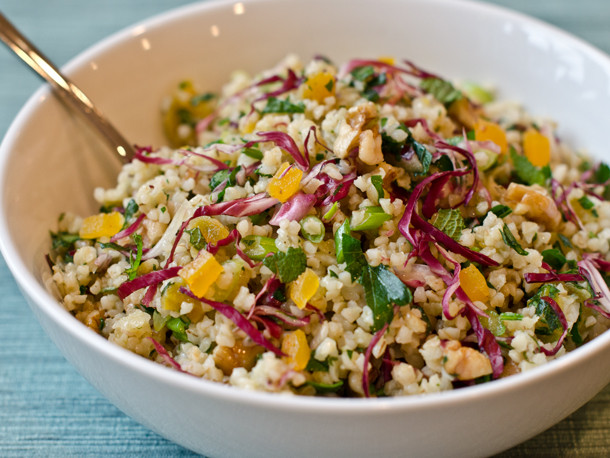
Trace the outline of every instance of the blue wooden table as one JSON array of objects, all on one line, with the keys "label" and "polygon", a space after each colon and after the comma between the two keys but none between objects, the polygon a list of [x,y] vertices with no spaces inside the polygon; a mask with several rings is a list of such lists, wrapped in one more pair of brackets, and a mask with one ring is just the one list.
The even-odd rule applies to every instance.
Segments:
[{"label": "blue wooden table", "polygon": [[[192,452],[167,441],[126,416],[102,397],[68,364],[40,328],[7,269],[4,261],[0,256],[0,456],[97,456],[101,455],[166,456],[195,456]],[[170,8],[191,2],[180,0],[166,1],[160,0],[2,0],[0,10],[24,31],[52,60],[61,65],[84,49],[107,35],[133,23]],[[506,452],[501,456],[610,456],[610,385],[589,403],[562,422],[540,435]],[[569,31],[594,44],[606,52],[610,52],[610,0],[488,0],[535,16]],[[0,137],[4,134],[19,109],[41,82],[36,78],[5,49],[0,47]]]}]

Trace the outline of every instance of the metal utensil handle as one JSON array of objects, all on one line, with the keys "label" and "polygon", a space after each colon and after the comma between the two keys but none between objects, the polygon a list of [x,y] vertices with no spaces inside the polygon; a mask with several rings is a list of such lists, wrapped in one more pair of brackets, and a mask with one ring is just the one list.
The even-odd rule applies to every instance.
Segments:
[{"label": "metal utensil handle", "polygon": [[81,114],[100,132],[110,147],[114,149],[121,157],[126,162],[131,160],[135,152],[132,146],[106,119],[96,108],[89,98],[73,83],[63,75],[59,69],[48,59],[0,12],[0,39],[23,61],[34,70],[52,86],[56,93],[67,103]]}]

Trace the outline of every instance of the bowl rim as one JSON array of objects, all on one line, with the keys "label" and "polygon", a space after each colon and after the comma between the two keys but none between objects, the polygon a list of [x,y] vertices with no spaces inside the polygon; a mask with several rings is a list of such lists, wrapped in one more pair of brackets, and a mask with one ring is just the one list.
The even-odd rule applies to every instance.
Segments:
[{"label": "bowl rim", "polygon": [[[282,411],[297,409],[328,414],[357,413],[365,414],[382,411],[405,411],[422,408],[445,407],[449,404],[465,404],[475,399],[490,398],[503,391],[518,391],[531,384],[557,377],[571,366],[581,364],[610,347],[610,331],[605,332],[590,342],[554,360],[526,372],[484,384],[444,392],[382,398],[334,398],[293,396],[249,390],[231,386],[178,372],[135,354],[109,341],[88,328],[73,317],[40,283],[26,266],[11,241],[4,202],[4,189],[11,156],[11,147],[21,136],[21,127],[51,94],[50,88],[42,84],[29,98],[10,125],[0,145],[0,250],[12,274],[25,296],[29,296],[31,306],[36,307],[65,332],[119,365],[154,379],[172,388],[235,403],[240,403]],[[232,8],[232,0],[209,0],[204,2],[180,6],[139,21],[107,36],[78,54],[61,68],[69,76],[84,68],[95,56],[112,51],[126,42],[151,30],[164,27],[187,16]],[[394,2],[437,3],[439,7],[448,6],[473,9],[500,16],[523,25],[527,24],[570,45],[610,71],[610,56],[583,40],[546,22],[498,5],[469,0],[389,0]],[[245,6],[276,2],[274,0],[242,0]]]}]

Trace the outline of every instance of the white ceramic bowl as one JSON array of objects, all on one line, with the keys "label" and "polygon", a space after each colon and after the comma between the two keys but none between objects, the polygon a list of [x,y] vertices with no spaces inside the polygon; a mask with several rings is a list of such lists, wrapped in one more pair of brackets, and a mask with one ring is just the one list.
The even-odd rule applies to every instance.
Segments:
[{"label": "white ceramic bowl", "polygon": [[[610,332],[542,368],[484,385],[420,397],[384,399],[311,399],[248,392],[183,375],[139,357],[104,340],[71,317],[44,288],[40,274],[46,268],[43,257],[48,250],[48,231],[63,210],[86,214],[97,210],[91,196],[93,187],[111,184],[117,166],[92,135],[44,87],[29,100],[7,133],[0,150],[0,240],[3,255],[40,322],[65,356],[98,390],[129,415],[164,436],[187,447],[212,456],[448,456],[476,456],[496,453],[538,434],[578,408],[610,382]],[[593,48],[545,24],[496,7],[453,0],[312,0],[305,2],[262,0],[241,3],[223,2],[188,6],[146,21],[109,38],[73,60],[65,69],[136,144],[161,144],[159,101],[181,78],[192,77],[203,87],[217,89],[233,69],[262,70],[292,51],[306,59],[321,52],[339,63],[349,58],[388,55],[407,58],[446,77],[495,82],[502,96],[523,101],[533,113],[552,116],[559,122],[561,135],[574,145],[586,148],[598,158],[607,153],[607,127],[610,123],[610,59]]]}]

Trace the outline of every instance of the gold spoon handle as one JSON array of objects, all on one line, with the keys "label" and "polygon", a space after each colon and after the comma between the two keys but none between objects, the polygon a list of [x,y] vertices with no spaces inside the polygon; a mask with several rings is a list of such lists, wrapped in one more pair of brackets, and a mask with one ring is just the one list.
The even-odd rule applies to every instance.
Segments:
[{"label": "gold spoon handle", "polygon": [[101,113],[92,102],[78,87],[62,74],[60,70],[48,59],[0,12],[0,38],[12,51],[51,85],[57,95],[90,122],[93,127],[98,130],[109,146],[126,162],[130,161],[133,157],[135,152],[133,147]]}]

